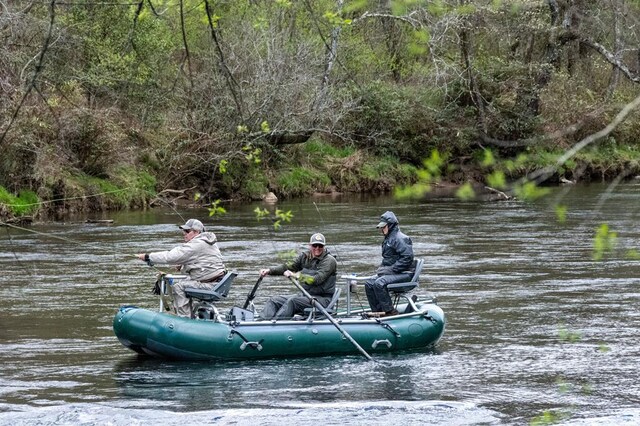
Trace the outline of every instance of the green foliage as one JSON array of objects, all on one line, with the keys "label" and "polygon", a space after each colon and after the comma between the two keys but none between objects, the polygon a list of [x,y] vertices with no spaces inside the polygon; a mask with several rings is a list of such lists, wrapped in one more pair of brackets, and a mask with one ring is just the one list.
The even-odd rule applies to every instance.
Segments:
[{"label": "green foliage", "polygon": [[528,181],[523,183],[517,184],[514,188],[514,192],[519,199],[526,201],[535,201],[549,194],[551,192],[550,188],[542,188],[536,185],[535,182]]},{"label": "green foliage", "polygon": [[580,341],[582,337],[581,333],[573,331],[568,330],[565,328],[561,326],[558,331],[558,336],[560,340],[560,341],[568,343],[576,343]]},{"label": "green foliage", "polygon": [[[434,183],[446,178],[458,182],[483,179],[493,188],[506,189],[511,181],[544,167],[555,167],[559,156],[578,141],[608,124],[620,106],[635,98],[627,82],[608,92],[611,69],[598,60],[595,52],[577,55],[575,67],[567,70],[574,43],[565,45],[567,59],[549,68],[547,46],[538,35],[551,33],[547,11],[518,2],[453,3],[436,0],[349,1],[344,4],[331,1],[210,2],[211,11],[199,0],[113,4],[71,2],[56,10],[55,34],[37,78],[39,93],[26,103],[6,141],[0,164],[0,183],[9,188],[38,188],[38,194],[53,194],[58,180],[70,195],[126,190],[121,194],[83,203],[94,207],[143,205],[155,189],[155,177],[135,172],[138,168],[157,175],[161,186],[216,188],[207,196],[257,199],[270,189],[289,197],[332,188],[376,192],[397,188],[397,196],[421,196]],[[603,178],[640,173],[640,117],[634,113],[606,138],[581,151],[555,171],[557,177],[586,170],[584,176]],[[34,72],[33,35],[48,25],[46,8],[39,4],[23,13],[8,1],[5,14],[15,20],[0,51],[5,59],[0,65],[4,91],[17,94]],[[482,116],[490,137],[512,140],[559,132],[579,122],[574,132],[527,147],[496,148],[476,156],[478,111],[469,82],[472,75],[485,105]],[[268,133],[315,129],[314,139],[297,147],[269,144]],[[461,62],[457,25],[470,24],[470,66]],[[602,34],[616,14],[604,13],[599,18],[582,22],[586,34]],[[339,66],[328,68],[327,47],[334,27],[342,28],[337,43]],[[516,186],[516,195],[526,200],[539,198],[546,191],[528,183]],[[0,108],[5,123],[15,109],[20,96],[10,96]],[[421,160],[435,150],[449,154],[447,161]],[[120,164],[132,170],[120,175]],[[556,210],[560,222],[567,211]],[[327,81],[319,70],[330,70]],[[466,185],[460,195],[471,196]],[[628,39],[635,40],[635,30],[630,30]],[[630,20],[639,13],[632,8]]]},{"label": "green foliage", "polygon": [[438,107],[442,99],[440,94],[429,87],[419,88],[400,88],[379,80],[370,83],[365,87],[359,87],[353,91],[353,95],[359,98],[359,107],[346,116],[344,121],[350,132],[360,137],[354,140],[355,147],[365,149],[374,155],[399,157],[416,163],[424,157],[424,152],[435,145],[430,136],[438,131],[442,125],[438,122],[446,112]]},{"label": "green foliage", "polygon": [[5,205],[15,216],[23,216],[35,213],[38,209],[40,205],[40,201],[38,197],[34,192],[26,190],[19,191],[19,195],[15,196],[8,192],[4,187],[0,186],[0,204]]},{"label": "green foliage", "polygon": [[226,214],[226,209],[220,206],[221,200],[218,199],[211,203],[209,207],[207,207],[209,214],[210,217],[215,216],[220,216]]},{"label": "green foliage", "polygon": [[497,170],[486,176],[487,182],[490,187],[497,189],[505,189],[507,186],[506,182],[506,178],[504,172],[500,170]]},{"label": "green foliage", "polygon": [[[155,188],[157,183],[155,177],[145,170],[140,170],[130,166],[121,166],[116,169],[110,179],[114,184],[113,190],[115,190],[118,197],[122,196],[120,207],[141,207],[148,204],[148,200],[156,194]],[[120,191],[121,187],[125,191]]]},{"label": "green foliage", "polygon": [[67,187],[72,189],[76,193],[83,194],[82,196],[87,197],[87,201],[93,204],[97,204],[106,209],[123,209],[128,207],[130,199],[128,193],[129,188],[120,188],[108,180],[82,174],[76,174],[67,180]]},{"label": "green foliage", "polygon": [[234,194],[238,197],[257,200],[268,191],[268,180],[262,168],[259,163],[255,161],[255,157],[249,158],[237,158],[225,160],[224,167],[225,173],[220,173],[218,188],[220,194]]},{"label": "green foliage", "polygon": [[593,245],[593,260],[598,261],[602,260],[606,256],[613,252],[617,243],[617,233],[609,230],[609,225],[603,222],[596,230]]},{"label": "green foliage", "polygon": [[262,152],[261,148],[254,147],[247,145],[242,148],[242,149],[245,153],[245,159],[250,162],[252,162],[257,165],[261,163],[261,156]]},{"label": "green foliage", "polygon": [[487,168],[492,166],[497,162],[493,153],[490,149],[486,149],[484,150],[483,151],[483,158],[481,162],[481,166],[485,168]]},{"label": "green foliage", "polygon": [[274,230],[277,231],[281,228],[283,223],[288,223],[292,221],[293,215],[291,211],[285,211],[278,209],[272,214],[266,209],[261,209],[257,206],[254,210],[254,212],[258,221],[265,220],[271,220],[273,223]]},{"label": "green foliage", "polygon": [[546,410],[540,415],[533,418],[530,423],[530,426],[545,426],[554,424],[559,422],[568,417],[568,413]]},{"label": "green foliage", "polygon": [[280,251],[276,253],[276,257],[283,263],[287,263],[292,261],[296,258],[297,254],[296,250],[292,249],[290,250],[284,251]]},{"label": "green foliage", "polygon": [[626,258],[630,260],[640,260],[640,251],[639,251],[635,249],[629,249],[626,254]]},{"label": "green foliage", "polygon": [[407,44],[407,49],[410,56],[417,57],[423,56],[428,53],[430,37],[430,33],[425,29],[422,29],[411,32],[411,41]]},{"label": "green foliage", "polygon": [[227,171],[227,165],[229,164],[228,160],[222,159],[224,160],[221,160],[218,166],[218,170],[220,174],[225,174]]},{"label": "green foliage", "polygon": [[475,192],[472,186],[469,182],[467,182],[462,185],[456,190],[455,195],[458,199],[465,201],[471,200],[475,198]]},{"label": "green foliage", "polygon": [[566,222],[567,208],[566,206],[559,204],[555,206],[555,212],[557,221],[562,224]]},{"label": "green foliage", "polygon": [[347,158],[355,153],[355,149],[349,146],[345,147],[338,147],[330,144],[318,139],[311,139],[303,145],[302,150],[311,160],[314,164],[318,164],[324,161],[326,161],[327,157],[338,158]]},{"label": "green foliage", "polygon": [[120,167],[110,179],[98,178],[81,173],[77,173],[67,177],[65,181],[66,197],[84,197],[89,206],[100,206],[100,209],[122,209],[132,207],[141,207],[147,204],[149,198],[155,194],[155,178],[145,171],[139,171],[129,167]]},{"label": "green foliage", "polygon": [[293,196],[309,194],[315,191],[323,191],[327,189],[332,182],[326,173],[304,167],[294,167],[282,172],[278,177],[276,184],[276,190],[281,194],[288,196]]},{"label": "green foliage", "polygon": [[[431,186],[439,181],[448,158],[448,154],[442,154],[437,150],[433,149],[429,157],[424,159],[422,163],[422,168],[416,170],[417,182],[408,186],[401,186],[396,188],[394,194],[397,199],[415,198],[419,198],[431,190]],[[468,188],[461,192],[460,196],[465,197],[469,195]]]}]

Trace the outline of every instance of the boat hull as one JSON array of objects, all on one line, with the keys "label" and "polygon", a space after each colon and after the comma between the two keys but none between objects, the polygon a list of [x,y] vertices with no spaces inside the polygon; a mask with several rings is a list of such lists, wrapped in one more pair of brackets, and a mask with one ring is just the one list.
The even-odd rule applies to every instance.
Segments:
[{"label": "boat hull", "polygon": [[[358,349],[329,320],[299,321],[273,321],[221,322],[189,319],[130,306],[120,307],[113,320],[113,330],[123,345],[137,352],[164,358],[187,360],[234,360],[268,358],[301,357],[359,353]],[[419,312],[381,319],[337,318],[341,327],[368,353],[392,352],[427,347],[436,344],[445,330],[445,317],[443,311],[435,304],[419,305]]]}]

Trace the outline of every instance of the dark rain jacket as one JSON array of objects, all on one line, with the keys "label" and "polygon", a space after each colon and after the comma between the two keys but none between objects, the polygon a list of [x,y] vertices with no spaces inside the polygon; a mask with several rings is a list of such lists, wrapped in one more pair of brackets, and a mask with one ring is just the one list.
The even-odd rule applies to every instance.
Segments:
[{"label": "dark rain jacket", "polygon": [[382,244],[382,262],[376,273],[380,275],[400,274],[412,269],[414,257],[411,238],[400,231],[398,220],[394,213],[387,212],[381,216],[381,219],[387,222],[389,232],[385,237]]},{"label": "dark rain jacket", "polygon": [[328,253],[326,248],[319,257],[313,257],[309,251],[304,251],[292,262],[276,267],[270,269],[270,275],[282,275],[287,270],[294,272],[301,271],[300,283],[307,292],[312,295],[326,297],[332,297],[335,291],[337,263],[334,257]]}]

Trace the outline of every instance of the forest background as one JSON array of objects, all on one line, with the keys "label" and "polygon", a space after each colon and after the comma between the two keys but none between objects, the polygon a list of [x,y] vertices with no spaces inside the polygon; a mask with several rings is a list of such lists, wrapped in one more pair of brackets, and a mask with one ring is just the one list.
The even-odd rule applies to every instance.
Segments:
[{"label": "forest background", "polygon": [[463,0],[31,0],[0,1],[0,218],[33,214],[48,217],[78,211],[145,207],[161,199],[169,203],[181,198],[207,205],[224,200],[257,200],[272,192],[279,197],[305,196],[314,192],[378,192],[394,190],[398,196],[419,196],[443,182],[455,183],[457,197],[472,198],[489,188],[494,193],[532,199],[543,192],[541,185],[563,181],[628,179],[640,174],[640,45],[640,0],[467,1]]}]

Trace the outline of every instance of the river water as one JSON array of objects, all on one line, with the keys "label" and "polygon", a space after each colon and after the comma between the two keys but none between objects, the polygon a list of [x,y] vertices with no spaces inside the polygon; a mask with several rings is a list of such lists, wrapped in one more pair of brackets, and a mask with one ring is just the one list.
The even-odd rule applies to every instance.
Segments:
[{"label": "river water", "polygon": [[[156,309],[158,302],[150,292],[156,272],[132,256],[139,252],[169,249],[181,241],[179,214],[167,208],[144,212],[114,212],[99,217],[115,221],[111,225],[86,223],[85,218],[74,218],[65,223],[33,224],[28,232],[0,226],[0,424],[184,424],[261,424],[266,425],[359,424],[640,424],[640,262],[628,250],[640,251],[640,184],[634,183],[610,187],[599,185],[553,189],[553,194],[540,202],[464,202],[448,198],[421,202],[398,202],[389,197],[327,197],[278,203],[277,208],[293,212],[293,220],[277,232],[266,222],[256,220],[253,210],[266,204],[227,205],[227,215],[209,218],[206,210],[178,211],[184,218],[198,217],[215,232],[228,267],[240,273],[225,305],[242,304],[257,278],[257,269],[277,264],[279,253],[300,248],[314,232],[323,232],[339,263],[339,273],[370,273],[379,261],[381,236],[375,228],[379,214],[390,208],[398,215],[402,230],[413,238],[415,255],[426,258],[420,293],[436,296],[449,321],[443,338],[435,349],[377,356],[374,364],[360,356],[217,363],[185,363],[142,358],[122,346],[113,335],[110,322],[119,306],[129,304]],[[616,249],[600,261],[592,260],[595,229],[604,222],[618,235]],[[289,282],[279,277],[266,278],[255,301],[260,306],[268,295],[294,292]],[[566,222],[557,222],[553,204],[559,202],[567,207]]]}]

